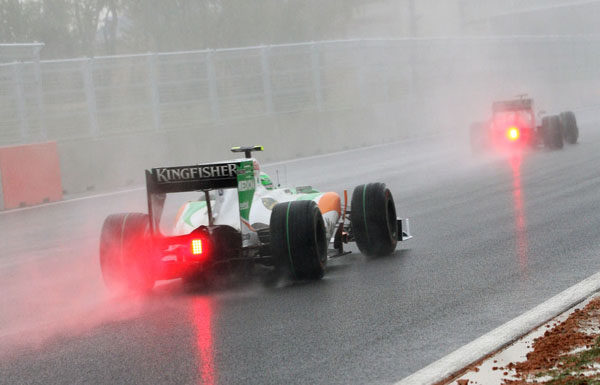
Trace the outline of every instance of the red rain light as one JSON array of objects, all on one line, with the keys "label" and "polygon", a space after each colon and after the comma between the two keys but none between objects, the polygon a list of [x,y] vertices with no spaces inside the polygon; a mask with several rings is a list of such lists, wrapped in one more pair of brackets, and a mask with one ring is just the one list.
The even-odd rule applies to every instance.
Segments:
[{"label": "red rain light", "polygon": [[201,255],[203,252],[202,240],[200,239],[193,239],[191,242],[191,251],[193,255]]},{"label": "red rain light", "polygon": [[516,141],[520,137],[520,133],[517,127],[510,127],[507,132],[506,134],[508,139],[512,141]]}]

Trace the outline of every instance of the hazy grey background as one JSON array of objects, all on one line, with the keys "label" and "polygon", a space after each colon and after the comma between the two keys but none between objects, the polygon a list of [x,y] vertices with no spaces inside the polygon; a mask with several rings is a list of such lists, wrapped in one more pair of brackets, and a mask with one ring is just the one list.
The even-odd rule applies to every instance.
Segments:
[{"label": "hazy grey background", "polygon": [[167,2],[159,0],[1,0],[0,5],[0,40],[5,43],[44,42],[46,46],[41,55],[42,59],[47,59],[120,54],[225,48],[265,44],[277,44],[334,39],[429,36],[541,34],[575,34],[598,33],[596,23],[599,6],[596,0],[331,0],[262,0],[258,1],[236,0],[180,0]]}]

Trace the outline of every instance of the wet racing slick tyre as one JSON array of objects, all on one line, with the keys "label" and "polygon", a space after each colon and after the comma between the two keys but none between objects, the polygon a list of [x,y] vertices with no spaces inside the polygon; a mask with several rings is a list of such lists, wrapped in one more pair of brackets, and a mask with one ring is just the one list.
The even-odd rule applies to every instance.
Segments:
[{"label": "wet racing slick tyre", "polygon": [[155,271],[151,255],[151,247],[148,215],[140,213],[122,213],[108,216],[105,220],[102,228],[100,240],[100,266],[105,283],[110,290],[141,293],[149,292],[153,287],[155,282],[154,275]]},{"label": "wet racing slick tyre", "polygon": [[383,256],[391,254],[395,250],[398,239],[398,226],[394,201],[391,192],[384,183],[371,183],[364,185],[359,185],[354,189],[351,200],[351,210],[350,214],[352,233],[359,249],[364,254],[370,256]]},{"label": "wet racing slick tyre", "polygon": [[327,262],[327,252],[328,242],[326,238],[325,225],[322,215],[316,203],[310,200],[279,203],[274,206],[272,212],[270,220],[271,251],[274,258],[280,266],[288,267],[293,279],[300,279],[315,280],[323,277]]},{"label": "wet racing slick tyre", "polygon": [[545,146],[550,149],[561,149],[563,146],[563,137],[561,123],[560,118],[556,115],[551,116],[547,116],[542,119],[542,139]]},{"label": "wet racing slick tyre", "polygon": [[562,129],[563,137],[566,142],[570,144],[576,144],[578,140],[579,135],[579,131],[576,120],[575,115],[572,111],[568,111],[560,113],[560,118],[562,125]]}]

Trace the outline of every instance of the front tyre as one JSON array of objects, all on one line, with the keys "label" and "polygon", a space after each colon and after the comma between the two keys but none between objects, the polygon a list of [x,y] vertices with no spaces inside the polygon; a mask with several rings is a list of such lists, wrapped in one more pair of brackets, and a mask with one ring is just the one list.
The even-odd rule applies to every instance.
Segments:
[{"label": "front tyre", "polygon": [[394,201],[391,192],[384,183],[370,183],[365,185],[360,185],[355,188],[352,195],[350,216],[353,235],[359,249],[364,254],[370,256],[383,256],[391,254],[395,250],[398,239],[398,226]]},{"label": "front tyre", "polygon": [[277,264],[283,267],[287,267],[294,279],[303,279],[314,280],[322,278],[325,272],[327,260],[327,248],[328,242],[326,238],[325,226],[322,215],[316,203],[310,200],[279,203],[273,207],[270,221],[271,243],[271,250]]},{"label": "front tyre", "polygon": [[137,213],[123,213],[108,216],[104,222],[101,233],[100,242],[100,266],[105,283],[111,291],[146,292],[153,288],[155,281],[155,271],[151,255],[151,241],[149,227],[149,218],[147,214]]}]

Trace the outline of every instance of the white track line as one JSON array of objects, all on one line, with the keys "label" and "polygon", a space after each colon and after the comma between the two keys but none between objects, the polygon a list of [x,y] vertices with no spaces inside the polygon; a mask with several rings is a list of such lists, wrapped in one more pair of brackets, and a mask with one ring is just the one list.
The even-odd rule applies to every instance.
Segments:
[{"label": "white track line", "polygon": [[144,190],[145,186],[143,187],[137,187],[129,189],[110,192],[74,198],[32,206],[14,209],[9,209],[4,211],[0,211],[0,215],[4,215],[16,213],[26,211],[45,208],[46,207],[62,205],[84,200],[101,198],[111,196],[129,193]]},{"label": "white track line", "polygon": [[600,289],[600,273],[597,273],[569,288],[529,311],[486,334],[422,369],[396,383],[396,385],[428,385],[444,380],[449,380],[451,376],[482,358],[498,350],[519,338],[535,328],[560,314],[584,300],[592,294]]}]

